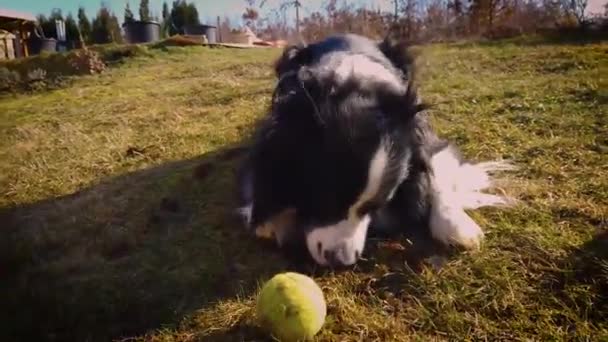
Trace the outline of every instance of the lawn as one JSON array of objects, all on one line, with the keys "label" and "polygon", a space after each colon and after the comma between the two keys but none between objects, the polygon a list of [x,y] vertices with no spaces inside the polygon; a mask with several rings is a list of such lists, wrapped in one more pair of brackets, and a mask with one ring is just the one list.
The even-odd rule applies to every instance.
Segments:
[{"label": "lawn", "polygon": [[364,261],[348,271],[319,270],[287,259],[270,244],[253,239],[230,214],[234,206],[234,171],[256,120],[265,114],[273,84],[272,64],[279,50],[244,50],[191,47],[157,49],[135,56],[99,75],[78,77],[61,89],[0,97],[0,308],[0,339],[4,341],[104,341],[127,338],[156,341],[222,341],[269,340],[255,325],[252,303],[259,283],[284,270],[308,271],[323,288],[328,304],[328,319],[318,338],[323,341],[460,340],[608,340],[608,43],[576,45],[523,40],[489,44],[442,44],[420,48],[421,94],[433,105],[430,114],[439,133],[457,143],[465,155],[475,160],[510,158],[520,169],[509,176],[502,189],[521,200],[519,205],[506,210],[484,209],[471,213],[487,233],[481,251],[420,258],[406,240],[368,242]]}]

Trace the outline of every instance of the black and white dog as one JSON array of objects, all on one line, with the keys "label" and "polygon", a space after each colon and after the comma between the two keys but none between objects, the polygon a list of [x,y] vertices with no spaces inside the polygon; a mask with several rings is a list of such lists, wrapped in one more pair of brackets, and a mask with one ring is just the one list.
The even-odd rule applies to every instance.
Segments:
[{"label": "black and white dog", "polygon": [[461,160],[455,148],[436,136],[425,119],[425,105],[419,100],[412,77],[413,59],[403,44],[393,44],[390,38],[378,43],[357,35],[339,35],[305,46],[287,48],[276,64],[277,82],[269,114],[258,129],[251,151],[239,174],[240,212],[246,223],[259,236],[274,237],[281,247],[303,243],[314,260],[321,265],[337,266],[354,264],[362,254],[369,230],[399,231],[402,227],[419,227],[430,230],[430,236],[444,244],[472,248],[478,247],[484,235],[481,229],[464,210],[488,206],[506,205],[510,202],[508,198],[480,192],[492,185],[491,172],[508,169],[510,165],[499,162],[471,163]]}]

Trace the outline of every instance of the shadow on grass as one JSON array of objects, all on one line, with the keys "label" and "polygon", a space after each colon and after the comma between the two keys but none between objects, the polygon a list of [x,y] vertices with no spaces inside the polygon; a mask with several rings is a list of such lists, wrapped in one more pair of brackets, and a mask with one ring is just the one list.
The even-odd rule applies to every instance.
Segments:
[{"label": "shadow on grass", "polygon": [[250,237],[231,214],[234,207],[233,184],[236,162],[243,152],[243,148],[231,147],[193,159],[174,162],[112,178],[77,193],[0,211],[3,230],[0,241],[0,302],[2,307],[0,335],[7,341],[45,340],[54,341],[102,341],[141,334],[149,330],[173,326],[190,313],[222,298],[251,294],[260,280],[291,266],[277,251]]},{"label": "shadow on grass", "polygon": [[[605,226],[590,240],[578,248],[573,250],[565,259],[558,263],[552,272],[548,272],[541,283],[541,290],[551,293],[579,317],[589,323],[599,327],[605,326],[608,321],[608,231]],[[556,315],[555,319],[566,329],[576,329],[576,322],[566,315]]]},{"label": "shadow on grass", "polygon": [[[276,273],[288,270],[321,276],[327,271],[317,268],[299,253],[282,253],[272,244],[252,238],[233,214],[235,195],[234,181],[237,163],[245,151],[244,147],[232,146],[194,159],[173,162],[111,178],[71,195],[0,210],[3,233],[0,237],[0,301],[2,307],[0,335],[5,340],[72,341],[104,341],[139,335],[163,328],[174,328],[191,314],[224,299],[249,296],[256,290],[259,283]],[[412,236],[414,247],[377,239],[369,242],[369,259],[356,266],[357,272],[371,271],[376,263],[396,263],[396,267],[403,267],[404,261],[415,269],[431,250]],[[229,340],[243,336],[259,336],[254,327],[246,325],[212,336],[216,340]],[[147,152],[128,149],[126,155],[134,159]]]},{"label": "shadow on grass", "polygon": [[[574,277],[579,285],[589,288],[589,296],[591,300],[591,306],[589,311],[585,313],[588,320],[596,324],[606,324],[608,321],[608,231],[606,226],[601,232],[594,236],[594,238],[586,243],[572,254],[570,258],[574,268]],[[571,279],[565,278],[566,281]]]}]

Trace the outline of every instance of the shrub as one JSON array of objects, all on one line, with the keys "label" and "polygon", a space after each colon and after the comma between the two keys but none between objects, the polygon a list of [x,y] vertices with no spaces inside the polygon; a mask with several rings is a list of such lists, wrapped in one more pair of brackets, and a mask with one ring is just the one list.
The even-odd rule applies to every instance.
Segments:
[{"label": "shrub", "polygon": [[46,79],[47,73],[44,69],[37,68],[27,73],[27,81],[30,82],[43,81]]},{"label": "shrub", "polygon": [[10,91],[15,90],[17,86],[21,83],[21,78],[18,72],[9,69],[5,67],[0,67],[0,91]]},{"label": "shrub", "polygon": [[38,68],[28,72],[24,81],[22,85],[25,89],[32,91],[38,91],[50,88],[52,83],[47,83],[47,72],[43,69]]},{"label": "shrub", "polygon": [[141,55],[145,55],[147,52],[147,47],[140,45],[99,45],[88,48],[99,53],[100,57],[106,64],[115,63],[119,62],[125,59],[130,58]]},{"label": "shrub", "polygon": [[104,72],[106,65],[101,59],[98,52],[87,49],[78,50],[68,56],[68,60],[69,64],[73,70],[73,74],[92,74]]},{"label": "shrub", "polygon": [[190,46],[200,46],[204,43],[202,40],[184,36],[177,35],[165,39],[159,42],[155,43],[150,47],[155,48],[161,48],[175,46],[179,47]]}]

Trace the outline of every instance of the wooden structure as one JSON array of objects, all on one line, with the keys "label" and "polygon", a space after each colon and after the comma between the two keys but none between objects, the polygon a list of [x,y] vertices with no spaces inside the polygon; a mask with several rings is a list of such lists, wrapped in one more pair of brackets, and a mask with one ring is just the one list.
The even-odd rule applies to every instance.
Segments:
[{"label": "wooden structure", "polygon": [[15,57],[14,41],[16,38],[16,36],[8,31],[0,29],[0,60],[9,59],[14,59]]},{"label": "wooden structure", "polygon": [[4,35],[7,39],[0,39],[0,44],[4,44],[4,47],[0,51],[14,51],[10,56],[5,52],[4,58],[0,55],[0,59],[14,58],[19,57],[25,57],[29,55],[29,52],[27,46],[27,40],[33,33],[36,27],[36,19],[34,15],[0,8],[0,30],[7,32]]}]

